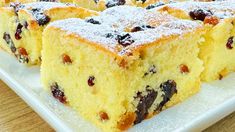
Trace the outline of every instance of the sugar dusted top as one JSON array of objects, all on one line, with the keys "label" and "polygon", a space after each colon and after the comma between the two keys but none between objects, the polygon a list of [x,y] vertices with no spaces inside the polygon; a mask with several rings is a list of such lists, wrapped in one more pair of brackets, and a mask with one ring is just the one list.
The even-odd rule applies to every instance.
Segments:
[{"label": "sugar dusted top", "polygon": [[21,9],[31,10],[32,8],[36,8],[42,10],[48,10],[53,8],[62,7],[75,6],[73,5],[66,4],[64,3],[50,2],[32,2],[34,3],[29,3],[21,5],[24,7]]},{"label": "sugar dusted top", "polygon": [[45,14],[45,11],[48,10],[55,8],[72,7],[76,6],[72,4],[67,4],[52,2],[34,2],[32,3],[23,4],[19,3],[12,3],[11,2],[10,7],[12,7],[17,15],[17,17],[20,10],[21,10],[25,11],[29,13],[33,16],[40,26],[46,25],[49,21],[50,23],[50,17]]},{"label": "sugar dusted top", "polygon": [[190,21],[186,20],[181,20],[168,15],[164,13],[160,13],[153,11],[146,10],[142,8],[133,7],[127,6],[118,6],[116,7],[110,8],[101,13],[100,16],[92,17],[85,20],[77,19],[75,18],[58,21],[49,24],[48,28],[53,27],[58,28],[65,31],[69,34],[74,34],[91,42],[96,43],[101,46],[113,52],[123,55],[136,48],[156,41],[165,38],[170,37],[174,35],[178,36],[182,36],[182,35],[192,31],[201,26],[195,22]]},{"label": "sugar dusted top", "polygon": [[210,12],[215,16],[222,19],[224,18],[231,17],[235,15],[235,1],[231,1],[233,0],[229,1],[223,1],[205,2],[191,2],[193,1],[185,2],[181,2],[165,5],[168,7],[177,9],[181,9],[187,13],[189,13],[191,11],[198,9],[204,10],[206,12]]}]

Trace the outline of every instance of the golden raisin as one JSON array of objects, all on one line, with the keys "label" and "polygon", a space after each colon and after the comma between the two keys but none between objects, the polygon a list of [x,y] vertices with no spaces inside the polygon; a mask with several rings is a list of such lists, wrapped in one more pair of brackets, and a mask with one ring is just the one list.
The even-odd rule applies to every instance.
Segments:
[{"label": "golden raisin", "polygon": [[219,23],[219,19],[217,17],[213,16],[206,16],[204,20],[204,24],[218,25],[217,24]]},{"label": "golden raisin", "polygon": [[101,119],[103,121],[109,120],[109,117],[107,113],[102,111],[99,113],[100,120]]},{"label": "golden raisin", "polygon": [[123,59],[122,61],[121,59],[121,63],[120,61],[119,66],[123,68],[127,68],[128,62],[127,61]]},{"label": "golden raisin", "polygon": [[183,73],[189,73],[189,69],[186,65],[182,64],[180,66],[180,72]]},{"label": "golden raisin", "polygon": [[71,58],[67,55],[65,54],[64,53],[62,57],[63,59],[63,63],[66,64],[71,64],[72,62]]},{"label": "golden raisin", "polygon": [[223,79],[223,75],[219,74],[219,80],[222,80]]},{"label": "golden raisin", "polygon": [[18,48],[18,51],[20,55],[24,55],[27,56],[28,55],[27,51],[23,48],[19,47],[21,48]]},{"label": "golden raisin", "polygon": [[118,123],[118,127],[117,125],[118,129],[119,129],[123,131],[126,130],[132,126],[136,118],[136,114],[134,113],[129,113],[131,112],[127,113],[121,118],[121,119]]}]

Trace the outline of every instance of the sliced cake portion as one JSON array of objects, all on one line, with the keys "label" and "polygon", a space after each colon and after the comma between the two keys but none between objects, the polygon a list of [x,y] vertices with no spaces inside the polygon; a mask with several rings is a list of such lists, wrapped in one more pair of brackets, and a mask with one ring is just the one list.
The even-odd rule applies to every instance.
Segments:
[{"label": "sliced cake portion", "polygon": [[132,0],[73,0],[74,4],[75,4],[82,7],[98,11],[102,11],[108,8],[115,7],[113,6],[129,5],[133,5],[133,4]]},{"label": "sliced cake portion", "polygon": [[88,16],[95,15],[97,14],[97,12],[91,11],[84,8],[77,7],[73,5],[69,5],[61,3],[49,2],[36,2],[34,3],[25,4],[13,3],[12,2],[11,7],[4,7],[0,8],[0,18],[1,22],[0,24],[2,28],[0,30],[1,38],[0,42],[0,46],[7,51],[14,54],[20,62],[28,64],[39,64],[41,59],[42,36],[42,32],[46,25],[51,22],[57,20],[68,18],[84,18]]},{"label": "sliced cake portion", "polygon": [[235,45],[234,41],[235,31],[235,1],[222,1],[220,2],[185,2],[170,4],[160,7],[158,7],[158,10],[165,11],[174,16],[184,19],[189,19],[204,24],[208,31],[205,35],[205,42],[200,45],[200,52],[199,57],[204,61],[204,65],[205,69],[201,76],[203,81],[210,81],[220,79],[227,74],[235,70],[235,60],[234,62],[235,54]]},{"label": "sliced cake portion", "polygon": [[67,104],[75,109],[86,119],[94,123],[105,131],[116,131],[125,130],[147,118],[149,118],[162,110],[186,99],[199,91],[200,83],[200,75],[203,69],[202,62],[198,57],[199,50],[198,45],[202,40],[203,28],[198,23],[187,20],[181,20],[166,14],[135,7],[127,6],[117,6],[106,10],[96,17],[88,18],[84,20],[78,19],[70,19],[53,22],[43,31],[43,43],[41,73],[42,82],[46,90],[61,102]]}]

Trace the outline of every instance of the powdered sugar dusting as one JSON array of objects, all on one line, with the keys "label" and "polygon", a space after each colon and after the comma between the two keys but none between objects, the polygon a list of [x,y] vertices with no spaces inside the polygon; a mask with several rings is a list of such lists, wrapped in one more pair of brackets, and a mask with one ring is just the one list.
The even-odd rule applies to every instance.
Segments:
[{"label": "powdered sugar dusting", "polygon": [[46,24],[50,21],[50,17],[45,14],[45,11],[48,10],[55,8],[66,7],[76,6],[71,4],[67,4],[52,2],[32,2],[34,3],[23,4],[19,6],[20,11],[21,10],[24,10],[31,14],[32,14],[32,15],[41,27],[42,26]]},{"label": "powdered sugar dusting", "polygon": [[[35,8],[43,10],[43,11],[58,7],[65,7],[69,6],[67,4],[54,2],[35,2],[31,3],[23,4],[24,8],[22,9],[28,10],[32,10],[30,9]],[[73,5],[69,5],[70,6],[75,6]]]},{"label": "powdered sugar dusting", "polygon": [[208,10],[211,11],[214,16],[218,16],[217,17],[222,19],[234,16],[235,14],[235,1],[233,0],[234,1],[230,0],[232,1],[226,1],[208,2],[191,2],[193,1],[187,2],[181,2],[165,5],[171,8],[181,9],[185,11],[187,13],[196,9]]},{"label": "powdered sugar dusting", "polygon": [[[177,35],[180,36],[197,28],[201,26],[195,22],[185,20],[181,20],[168,15],[165,13],[160,13],[153,11],[146,10],[142,8],[133,7],[129,6],[119,6],[110,8],[101,13],[100,16],[89,18],[85,21],[77,18],[68,19],[54,22],[47,27],[56,27],[61,29],[65,31],[69,34],[75,34],[87,40],[92,42],[97,43],[102,46],[113,52],[117,52],[121,55],[125,54],[124,50],[125,51],[132,50],[139,46],[156,41],[164,37],[169,37],[173,35]],[[151,26],[151,28],[146,28],[140,31],[134,32],[130,31],[135,27],[140,27],[143,26]],[[126,41],[129,43],[120,44],[119,38],[124,38],[120,41]],[[89,22],[85,22],[91,19],[93,20]],[[120,46],[122,47],[120,50]]]}]

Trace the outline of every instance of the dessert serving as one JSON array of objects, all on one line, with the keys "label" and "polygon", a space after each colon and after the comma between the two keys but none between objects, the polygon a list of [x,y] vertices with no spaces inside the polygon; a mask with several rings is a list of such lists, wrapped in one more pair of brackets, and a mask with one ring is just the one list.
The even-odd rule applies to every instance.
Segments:
[{"label": "dessert serving", "polygon": [[41,77],[44,88],[52,94],[59,101],[72,107],[76,110],[86,119],[92,122],[105,131],[116,131],[125,130],[147,118],[151,117],[164,109],[184,100],[190,96],[198,92],[200,87],[200,74],[203,69],[202,62],[198,57],[199,51],[198,47],[202,40],[202,36],[204,32],[203,26],[195,22],[188,20],[181,20],[166,14],[135,7],[127,6],[118,6],[107,9],[98,16],[88,18],[84,20],[75,18],[57,21],[49,24],[43,33],[43,43],[41,73]]},{"label": "dessert serving", "polygon": [[88,10],[84,8],[77,7],[73,5],[51,2],[37,2],[33,3],[23,4],[16,3],[12,3],[10,7],[0,7],[0,33],[2,37],[0,39],[0,45],[3,49],[17,57],[18,60],[22,63],[33,65],[31,64],[40,64],[41,58],[42,34],[43,30],[47,24],[51,22],[56,20],[75,17],[78,18],[84,18],[88,16],[97,15],[97,12]]},{"label": "dessert serving", "polygon": [[234,17],[235,11],[235,1],[222,1],[220,2],[182,2],[170,4],[158,8],[156,10],[165,11],[174,16],[180,18],[185,19],[189,19],[204,24],[206,30],[208,31],[205,35],[205,41],[200,46],[200,52],[199,57],[203,60],[205,69],[202,74],[201,77],[203,81],[210,81],[220,79],[224,76],[231,72],[235,71],[235,64],[234,60],[235,56],[234,38],[235,34],[235,15]]}]

